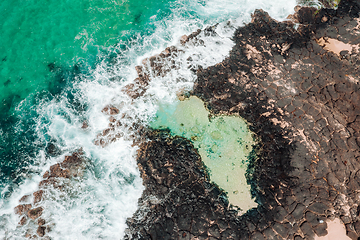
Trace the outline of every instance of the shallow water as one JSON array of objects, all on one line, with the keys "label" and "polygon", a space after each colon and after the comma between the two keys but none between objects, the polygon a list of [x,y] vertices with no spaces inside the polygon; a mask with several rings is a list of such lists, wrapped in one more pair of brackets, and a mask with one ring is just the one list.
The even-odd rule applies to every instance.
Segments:
[{"label": "shallow water", "polygon": [[208,170],[210,175],[210,180],[215,183],[227,193],[229,203],[240,208],[242,213],[258,205],[251,199],[250,186],[246,181],[245,175],[248,164],[248,157],[255,143],[252,138],[252,134],[248,128],[247,124],[244,120],[237,116],[210,116],[209,111],[205,108],[204,103],[197,97],[192,96],[184,101],[175,101],[172,104],[160,105],[159,109],[153,122],[150,123],[150,127],[157,129],[169,129],[173,135],[181,136],[190,140],[198,150],[200,155]]},{"label": "shallow water", "polygon": [[[20,218],[13,210],[21,196],[36,191],[42,175],[51,165],[61,161],[74,150],[82,148],[87,160],[87,168],[82,178],[71,181],[69,191],[48,190],[46,199],[39,204],[44,207],[43,216],[52,229],[47,235],[55,239],[67,239],[122,238],[126,226],[125,221],[137,209],[137,201],[143,190],[135,158],[137,148],[128,137],[135,133],[136,129],[128,130],[124,126],[136,122],[146,127],[153,118],[161,105],[176,102],[176,92],[191,90],[196,77],[189,68],[186,60],[191,56],[193,66],[209,67],[223,60],[228,54],[233,45],[231,39],[232,33],[236,27],[250,20],[250,14],[257,8],[262,8],[270,12],[271,16],[281,20],[294,10],[295,1],[241,1],[237,2],[213,0],[196,2],[183,0],[143,4],[133,1],[80,1],[72,2],[36,1],[17,2],[5,0],[0,5],[0,10],[5,13],[0,18],[1,29],[3,33],[0,44],[3,60],[0,64],[0,87],[2,102],[0,129],[1,182],[0,187],[0,238],[21,239],[28,229],[34,229],[33,223],[29,222],[22,227],[16,226]],[[151,76],[151,82],[145,95],[133,101],[121,89],[136,78],[135,66],[140,64],[144,58],[157,54],[172,44],[185,51],[175,59],[177,67],[164,77]],[[118,119],[123,114],[129,116],[114,131],[125,136],[103,148],[94,144],[97,135],[108,127],[110,117],[100,112],[109,103],[119,108]],[[201,35],[204,45],[189,44],[181,47],[179,40],[181,36],[219,22],[214,36]],[[45,149],[51,142],[60,151],[58,155],[49,154]],[[83,121],[87,121],[89,128],[81,128]]]}]

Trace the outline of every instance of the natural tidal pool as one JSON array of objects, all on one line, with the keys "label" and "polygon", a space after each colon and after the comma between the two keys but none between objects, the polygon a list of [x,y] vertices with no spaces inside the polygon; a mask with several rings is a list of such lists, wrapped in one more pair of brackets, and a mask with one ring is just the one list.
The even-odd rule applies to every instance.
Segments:
[{"label": "natural tidal pool", "polygon": [[191,96],[190,98],[173,103],[160,105],[159,109],[156,114],[154,121],[151,122],[150,127],[156,129],[169,129],[172,135],[176,135],[184,137],[191,140],[201,157],[209,172],[211,181],[215,183],[227,193],[229,203],[240,208],[242,213],[257,206],[250,194],[250,187],[247,183],[245,176],[248,164],[248,157],[254,144],[252,135],[245,121],[237,116],[227,116],[223,115],[217,116],[210,116],[209,111],[204,107],[204,102],[195,96]]}]

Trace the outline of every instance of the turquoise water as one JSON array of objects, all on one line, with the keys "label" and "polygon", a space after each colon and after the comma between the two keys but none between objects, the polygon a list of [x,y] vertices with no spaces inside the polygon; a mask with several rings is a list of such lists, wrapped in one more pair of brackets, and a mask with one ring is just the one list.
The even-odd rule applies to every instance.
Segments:
[{"label": "turquoise water", "polygon": [[[37,141],[32,128],[35,124],[34,119],[37,115],[34,107],[43,99],[50,100],[60,94],[65,87],[75,80],[75,75],[85,71],[96,64],[98,56],[121,41],[125,42],[129,39],[151,34],[155,28],[152,21],[166,17],[170,13],[171,1],[141,1],[141,5],[134,1],[87,0],[71,1],[42,0],[10,1],[6,0],[0,2],[0,29],[1,33],[0,42],[0,153],[0,185],[7,178],[16,179],[19,172],[31,162],[34,152],[44,144]],[[21,108],[16,109],[21,101],[23,101]]]},{"label": "turquoise water", "polygon": [[96,0],[64,1],[46,0],[40,1],[30,0],[22,1],[18,0],[12,1],[7,1],[0,2],[0,27],[1,34],[0,43],[0,99],[2,111],[11,110],[22,100],[34,93],[56,87],[53,80],[54,76],[59,69],[68,69],[79,63],[92,64],[96,62],[96,58],[100,51],[106,51],[109,46],[117,44],[120,40],[124,40],[138,35],[149,34],[154,29],[150,22],[156,18],[161,18],[168,15],[171,1],[141,1],[141,5],[134,1]]},{"label": "turquoise water", "polygon": [[[286,18],[296,4],[295,0],[257,1],[207,0],[196,1],[184,0],[162,1],[117,1],[99,0],[77,1],[31,0],[17,1],[3,0],[0,4],[0,148],[0,239],[22,239],[28,230],[36,231],[34,222],[30,221],[23,226],[17,226],[21,216],[14,214],[14,209],[22,196],[40,190],[39,183],[50,166],[64,160],[65,156],[81,148],[87,160],[87,165],[82,178],[67,184],[68,191],[46,190],[47,197],[39,204],[45,208],[43,216],[52,229],[47,235],[53,239],[121,239],[126,227],[126,221],[137,209],[137,201],[144,189],[136,161],[137,146],[133,145],[131,138],[136,136],[136,126],[147,126],[162,105],[176,102],[178,92],[191,90],[197,77],[189,67],[187,59],[192,59],[193,66],[209,67],[225,59],[234,44],[231,39],[234,29],[250,19],[251,13],[257,8],[263,8],[279,20]],[[152,76],[146,95],[132,101],[122,90],[137,77],[135,66],[143,64],[142,59],[158,54],[172,44],[182,51],[173,60],[176,67],[163,77]],[[104,137],[106,141],[120,135],[116,142],[110,142],[103,148],[93,143],[106,132],[109,125],[109,116],[101,112],[108,103],[119,108],[119,114],[114,117],[121,120],[122,125],[117,126]],[[204,44],[180,45],[179,40],[181,36],[217,23],[221,23],[214,28],[215,34],[198,36]],[[88,126],[85,130],[81,128],[85,120]]]}]

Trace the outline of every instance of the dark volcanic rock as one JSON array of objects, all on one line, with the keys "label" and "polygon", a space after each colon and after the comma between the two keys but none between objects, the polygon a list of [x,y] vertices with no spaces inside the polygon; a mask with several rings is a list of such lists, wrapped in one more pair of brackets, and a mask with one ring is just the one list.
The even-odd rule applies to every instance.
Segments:
[{"label": "dark volcanic rock", "polygon": [[[201,98],[213,114],[238,114],[247,120],[259,143],[254,149],[247,174],[248,181],[252,187],[252,192],[260,206],[240,216],[228,208],[228,204],[221,191],[210,182],[198,155],[189,142],[181,138],[172,138],[165,133],[156,132],[149,136],[150,141],[142,144],[139,151],[138,164],[146,188],[139,202],[140,207],[132,219],[128,219],[127,239],[312,239],[316,234],[322,236],[327,233],[325,220],[329,217],[347,216],[347,233],[353,239],[359,237],[359,226],[360,142],[360,93],[359,89],[360,55],[356,47],[359,43],[359,17],[360,6],[358,2],[342,0],[337,10],[325,9],[315,12],[313,8],[298,9],[294,17],[300,24],[296,31],[292,22],[276,22],[263,10],[256,10],[251,23],[236,30],[233,38],[235,43],[229,57],[221,63],[206,69],[199,68],[193,94]],[[319,45],[317,40],[323,37],[331,37],[354,45],[354,51],[337,55]],[[189,41],[184,37],[181,42]]]},{"label": "dark volcanic rock", "polygon": [[[219,189],[215,184],[210,183],[209,178],[198,154],[191,143],[187,140],[179,137],[172,138],[166,131],[156,131],[148,136],[151,141],[142,144],[138,154],[138,165],[146,188],[139,202],[140,207],[133,218],[128,220],[129,227],[125,239],[192,239],[197,236],[199,239],[220,238],[228,238],[241,239],[250,235],[245,229],[246,225],[239,225],[234,211],[229,210],[227,201],[225,197],[225,193]],[[142,209],[147,209],[145,213]],[[254,215],[259,215],[255,211]],[[245,214],[243,218],[249,215]]]}]

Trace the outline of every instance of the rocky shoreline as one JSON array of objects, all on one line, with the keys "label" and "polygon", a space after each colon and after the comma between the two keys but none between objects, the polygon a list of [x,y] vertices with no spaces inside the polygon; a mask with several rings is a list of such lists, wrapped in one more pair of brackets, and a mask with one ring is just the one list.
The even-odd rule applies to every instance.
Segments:
[{"label": "rocky shoreline", "polygon": [[[360,181],[359,175],[360,165],[360,106],[359,77],[360,55],[359,51],[360,35],[360,2],[342,0],[337,10],[327,9],[299,8],[292,21],[278,22],[261,10],[255,11],[251,23],[238,29],[234,36],[235,45],[228,58],[213,67],[197,70],[198,78],[192,93],[202,99],[213,114],[237,114],[247,120],[260,143],[253,153],[254,157],[248,170],[247,177],[259,206],[238,217],[236,210],[229,209],[224,193],[210,182],[197,153],[189,141],[177,137],[173,138],[165,132],[156,132],[149,134],[150,142],[141,143],[137,161],[146,188],[139,202],[139,209],[129,221],[125,239],[314,239],[315,235],[322,236],[327,234],[327,220],[339,217],[346,226],[347,236],[356,240],[360,235],[359,199]],[[347,50],[336,52],[331,45],[331,41],[351,46],[351,51]],[[298,22],[297,30],[293,25]]]},{"label": "rocky shoreline", "polygon": [[65,156],[64,161],[50,166],[50,169],[43,174],[43,180],[38,184],[39,190],[31,194],[22,196],[19,201],[19,205],[16,206],[14,210],[17,215],[21,218],[18,224],[20,226],[26,226],[25,238],[36,239],[41,236],[44,239],[50,239],[46,234],[51,231],[52,225],[51,220],[47,219],[42,216],[46,210],[43,206],[43,201],[49,198],[54,198],[54,190],[62,192],[71,192],[72,182],[73,181],[81,178],[86,167],[86,160],[81,149],[72,154],[71,156]]},{"label": "rocky shoreline", "polygon": [[[230,208],[224,191],[210,181],[208,173],[197,151],[189,140],[179,137],[172,137],[167,130],[148,131],[135,121],[131,126],[120,122],[128,116],[117,116],[120,110],[110,104],[101,111],[109,117],[109,127],[97,136],[93,143],[102,147],[124,136],[115,131],[120,125],[126,130],[136,130],[136,134],[129,136],[135,145],[139,145],[137,161],[145,189],[139,201],[139,208],[132,218],[128,218],[125,239],[273,239],[313,239],[327,234],[327,221],[339,217],[346,226],[347,236],[354,240],[360,238],[360,93],[359,89],[360,73],[360,2],[342,0],[337,10],[306,7],[298,8],[288,22],[276,22],[263,10],[256,10],[252,17],[252,22],[236,30],[233,39],[235,44],[228,58],[214,66],[204,69],[189,65],[198,74],[194,89],[190,94],[202,99],[212,114],[238,115],[246,120],[258,143],[251,154],[246,176],[253,196],[259,205],[241,216],[236,209]],[[29,224],[35,229],[26,233],[27,238],[48,238],[46,233],[52,230],[48,220],[41,218],[45,211],[41,205],[51,189],[66,191],[67,184],[81,176],[86,166],[86,160],[80,151],[49,168],[39,185],[39,191],[21,198],[15,211],[21,218],[19,225]],[[133,100],[146,93],[150,75],[162,76],[177,65],[170,60],[183,52],[171,46],[160,54],[144,61],[142,67],[136,67],[139,78],[123,89]],[[181,45],[199,41],[197,37],[201,31],[191,34],[180,39]],[[211,27],[203,30],[207,34],[216,34]],[[82,128],[88,128],[85,121]]]}]

